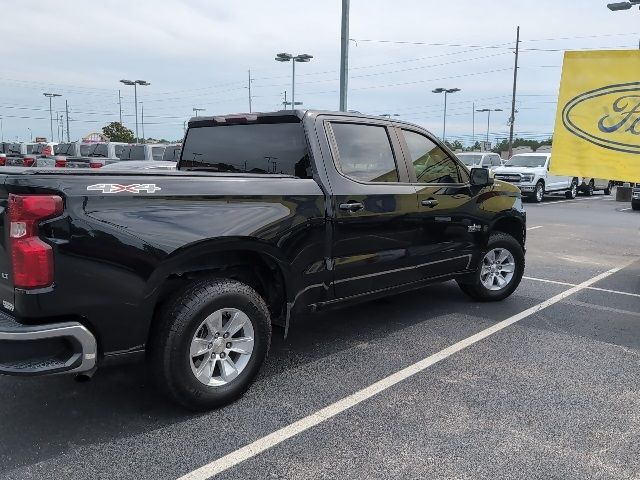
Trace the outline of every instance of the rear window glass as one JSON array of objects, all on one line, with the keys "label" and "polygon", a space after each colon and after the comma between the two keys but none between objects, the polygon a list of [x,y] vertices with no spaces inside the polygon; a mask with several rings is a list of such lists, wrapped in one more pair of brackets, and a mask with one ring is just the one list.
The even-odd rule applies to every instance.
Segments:
[{"label": "rear window glass", "polygon": [[164,151],[163,157],[162,160],[169,161],[178,161],[180,157],[181,147],[182,146],[168,146]]},{"label": "rear window glass", "polygon": [[21,154],[21,144],[19,143],[9,143],[7,147],[7,151],[6,153],[14,154],[18,155]]},{"label": "rear window glass", "polygon": [[35,154],[40,153],[41,149],[40,148],[40,152],[38,149],[39,145],[28,145],[27,144],[26,149],[27,154]]},{"label": "rear window glass", "polygon": [[91,145],[86,155],[86,156],[108,158],[108,147],[106,143],[96,143],[98,144]]},{"label": "rear window glass", "polygon": [[54,153],[57,155],[73,155],[75,152],[74,145],[76,144],[72,143],[62,143],[64,144],[59,144],[54,146]]},{"label": "rear window glass", "polygon": [[159,161],[163,159],[163,155],[165,148],[166,147],[160,146],[155,146],[157,147],[152,147],[152,154],[153,160]]},{"label": "rear window glass", "polygon": [[220,172],[229,172],[267,174],[286,174],[304,178],[312,178],[311,167],[303,126],[297,121],[293,123],[250,124],[218,126],[192,127],[188,131],[183,150],[180,169],[196,169]]}]

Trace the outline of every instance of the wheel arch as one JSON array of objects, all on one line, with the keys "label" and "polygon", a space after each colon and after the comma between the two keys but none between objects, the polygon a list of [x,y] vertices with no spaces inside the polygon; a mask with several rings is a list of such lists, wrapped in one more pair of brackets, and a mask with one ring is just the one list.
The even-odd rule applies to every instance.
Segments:
[{"label": "wheel arch", "polygon": [[267,303],[274,323],[287,326],[288,312],[291,276],[290,264],[277,248],[261,240],[242,238],[226,238],[218,240],[199,242],[176,250],[154,270],[148,282],[145,296],[148,300],[151,313],[150,323],[156,317],[158,312],[172,295],[196,279],[208,276],[217,276],[238,280],[252,287]]},{"label": "wheel arch", "polygon": [[520,218],[514,215],[507,215],[496,220],[491,227],[490,232],[501,232],[510,235],[516,239],[524,249],[526,237],[526,229],[525,222]]}]

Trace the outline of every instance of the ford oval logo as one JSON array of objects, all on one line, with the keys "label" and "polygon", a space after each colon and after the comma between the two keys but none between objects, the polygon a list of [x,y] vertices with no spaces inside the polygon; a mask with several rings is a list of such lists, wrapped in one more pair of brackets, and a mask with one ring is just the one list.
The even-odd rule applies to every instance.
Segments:
[{"label": "ford oval logo", "polygon": [[562,111],[562,119],[564,127],[573,134],[585,140],[601,147],[628,153],[640,154],[640,81],[603,87],[580,94],[567,102]]}]

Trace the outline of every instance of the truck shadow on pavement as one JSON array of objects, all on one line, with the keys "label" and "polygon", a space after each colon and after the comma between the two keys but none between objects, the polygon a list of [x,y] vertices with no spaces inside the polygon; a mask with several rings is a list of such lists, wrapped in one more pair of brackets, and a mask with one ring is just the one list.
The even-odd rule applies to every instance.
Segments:
[{"label": "truck shadow on pavement", "polygon": [[[145,364],[105,368],[98,371],[90,383],[78,383],[68,376],[36,378],[0,377],[0,475],[9,470],[43,461],[80,446],[109,442],[158,429],[202,415],[186,411],[170,402],[153,386]],[[296,321],[287,340],[283,340],[282,329],[275,329],[270,354],[253,388],[259,390],[249,401],[260,405],[260,396],[269,395],[269,383],[272,378],[279,378],[290,370],[357,345],[377,340],[421,323],[425,323],[425,335],[429,335],[429,320],[442,315],[464,315],[481,317],[485,325],[505,318],[540,300],[520,296],[498,304],[476,304],[467,299],[454,283],[450,282],[393,297],[339,310],[307,316]]]}]

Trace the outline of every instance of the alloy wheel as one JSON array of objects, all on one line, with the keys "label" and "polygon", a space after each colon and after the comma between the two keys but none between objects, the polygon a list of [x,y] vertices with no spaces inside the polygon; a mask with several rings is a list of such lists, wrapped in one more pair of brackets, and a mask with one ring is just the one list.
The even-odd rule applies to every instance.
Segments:
[{"label": "alloy wheel", "polygon": [[504,248],[494,248],[485,254],[481,264],[480,279],[485,288],[494,291],[502,290],[508,286],[513,278],[515,271],[515,260],[513,254],[508,250]]},{"label": "alloy wheel", "polygon": [[196,331],[190,345],[189,358],[191,369],[195,377],[202,383],[208,386],[220,386],[225,385],[237,378],[247,366],[252,355],[254,346],[254,329],[251,321],[245,313],[235,308],[223,308],[212,313],[205,318]]}]

